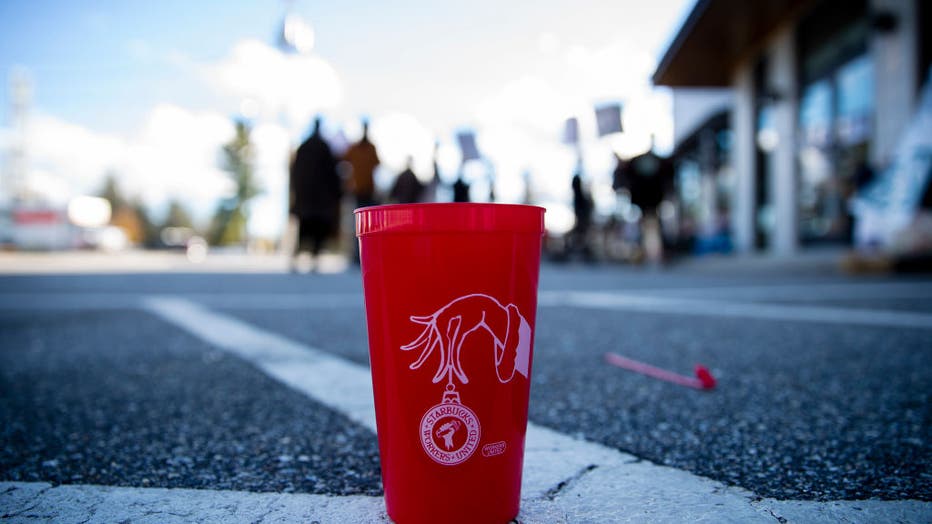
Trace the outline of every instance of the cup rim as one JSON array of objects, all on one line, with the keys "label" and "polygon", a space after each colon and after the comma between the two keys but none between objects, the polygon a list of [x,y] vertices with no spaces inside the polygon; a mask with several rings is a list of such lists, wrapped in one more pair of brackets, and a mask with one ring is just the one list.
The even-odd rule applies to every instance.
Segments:
[{"label": "cup rim", "polygon": [[454,232],[515,232],[543,234],[545,208],[532,205],[500,203],[471,203],[435,203],[389,204],[363,207],[354,210],[356,221],[356,236],[361,237],[376,234],[399,233]]}]

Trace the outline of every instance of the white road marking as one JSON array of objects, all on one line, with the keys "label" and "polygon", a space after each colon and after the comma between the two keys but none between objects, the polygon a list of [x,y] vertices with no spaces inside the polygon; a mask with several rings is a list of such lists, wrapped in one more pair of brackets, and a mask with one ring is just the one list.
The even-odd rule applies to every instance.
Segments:
[{"label": "white road marking", "polygon": [[932,295],[932,282],[926,281],[909,282],[897,281],[895,282],[854,282],[832,283],[789,284],[696,287],[638,290],[631,293],[688,298],[709,298],[753,301],[774,300],[801,301],[894,299],[929,299]]},{"label": "white road marking", "polygon": [[352,420],[375,432],[376,428],[370,373],[367,368],[349,362],[322,351],[301,344],[271,332],[256,328],[231,317],[210,311],[188,300],[164,297],[156,297],[145,300],[144,304],[151,311],[211,344],[228,351],[252,363],[267,374],[348,416]]},{"label": "white road marking", "polygon": [[[9,524],[41,522],[70,524],[75,522],[108,524],[127,521],[156,524],[218,524],[272,522],[300,522],[378,524],[390,523],[381,497],[243,492],[239,491],[116,487],[92,485],[53,485],[41,482],[0,482],[0,515]],[[592,472],[555,498],[523,499],[519,519],[520,524],[638,523],[722,522],[772,524],[780,518],[785,522],[828,523],[927,522],[930,516],[929,505],[912,501],[805,502],[764,500],[747,502],[737,506],[720,506],[715,493],[686,493],[674,485],[658,486],[653,483],[639,484],[625,478],[642,475],[637,465],[619,474]]]},{"label": "white road marking", "polygon": [[[859,501],[819,502],[800,501],[784,502],[756,497],[753,493],[683,471],[650,463],[601,445],[572,438],[530,422],[528,428],[522,500],[521,522],[675,522],[699,520],[747,522],[771,522],[781,508],[789,508],[806,521],[837,521],[838,517],[864,522],[932,515],[932,504],[913,501],[867,503]],[[186,300],[172,297],[151,297],[144,303],[150,311],[210,343],[240,356],[268,374],[374,431],[375,421],[370,376],[366,368],[210,310]]]},{"label": "white road marking", "polygon": [[11,523],[33,523],[39,521],[49,523],[114,523],[127,521],[156,524],[185,523],[214,524],[268,522],[310,523],[389,523],[381,497],[363,496],[334,496],[303,494],[258,493],[216,490],[114,487],[90,485],[62,485],[54,487],[46,483],[0,483],[0,515],[3,521]]},{"label": "white road marking", "polygon": [[[363,307],[363,293],[316,293],[312,294],[286,293],[218,293],[180,293],[172,295],[213,307],[228,309],[322,309]],[[64,292],[6,293],[0,292],[0,310],[11,310],[32,309],[47,310],[98,309],[105,310],[138,307],[140,300],[140,293]]]}]

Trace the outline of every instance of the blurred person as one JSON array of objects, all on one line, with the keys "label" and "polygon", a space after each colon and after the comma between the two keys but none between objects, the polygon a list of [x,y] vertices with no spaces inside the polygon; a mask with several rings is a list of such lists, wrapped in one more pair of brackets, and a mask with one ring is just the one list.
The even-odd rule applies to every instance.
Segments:
[{"label": "blurred person", "polygon": [[534,192],[532,185],[532,176],[530,171],[526,169],[522,173],[522,178],[524,185],[524,190],[523,194],[522,203],[526,205],[531,205],[535,201]]},{"label": "blurred person", "polygon": [[613,155],[615,159],[615,167],[613,171],[613,181],[612,186],[616,193],[622,190],[628,190],[628,182],[626,178],[627,174],[626,169],[626,161],[615,151]]},{"label": "blurred person", "polygon": [[458,176],[452,187],[453,191],[453,201],[466,203],[470,202],[470,188],[469,184],[465,182],[463,172],[461,167]]},{"label": "blurred person", "polygon": [[349,175],[348,186],[355,199],[356,207],[364,207],[378,204],[375,193],[374,170],[380,163],[376,148],[368,138],[369,121],[363,120],[363,133],[362,138],[347,149],[343,157],[349,166]]},{"label": "blurred person", "polygon": [[573,228],[569,234],[569,247],[570,254],[577,252],[581,254],[584,260],[589,261],[593,261],[592,252],[589,243],[589,233],[592,220],[593,202],[591,197],[585,190],[583,186],[581,174],[578,169],[572,179],[571,185],[573,194],[573,206],[575,218],[575,223]]},{"label": "blurred person", "polygon": [[496,198],[495,193],[495,186],[496,176],[495,167],[493,163],[489,160],[485,160],[485,165],[487,169],[487,174],[489,187],[489,191],[488,202],[495,202]]},{"label": "blurred person", "polygon": [[342,197],[342,184],[336,169],[336,162],[329,146],[321,134],[321,120],[318,116],[314,122],[313,133],[298,147],[290,168],[289,211],[298,221],[298,238],[291,262],[291,271],[297,271],[296,261],[302,251],[309,250],[315,265],[326,240],[338,234],[339,224],[340,201]]},{"label": "blurred person", "polygon": [[389,200],[395,203],[416,203],[420,201],[423,195],[425,187],[412,170],[413,162],[413,158],[409,156],[406,162],[406,168],[397,177],[390,191]]},{"label": "blurred person", "polygon": [[674,172],[672,162],[654,153],[654,139],[651,135],[651,148],[647,152],[632,158],[626,162],[616,155],[618,163],[614,173],[613,187],[617,190],[623,188],[629,191],[632,204],[641,209],[640,227],[642,248],[648,261],[655,264],[663,261],[663,240],[661,226],[657,210],[663,200],[666,188],[672,181]]},{"label": "blurred person", "polygon": [[[344,165],[348,166],[347,179],[347,186],[354,199],[354,204],[356,208],[375,205],[379,203],[375,193],[374,172],[380,161],[374,144],[370,141],[368,136],[369,126],[368,120],[362,119],[363,133],[359,141],[349,146],[343,155]],[[352,260],[354,264],[359,264],[359,247],[354,237],[349,243],[352,247]]]},{"label": "blurred person", "polygon": [[437,202],[439,198],[438,195],[438,189],[442,183],[440,177],[440,171],[438,158],[439,142],[435,141],[432,159],[432,178],[425,188],[423,199],[424,202]]}]

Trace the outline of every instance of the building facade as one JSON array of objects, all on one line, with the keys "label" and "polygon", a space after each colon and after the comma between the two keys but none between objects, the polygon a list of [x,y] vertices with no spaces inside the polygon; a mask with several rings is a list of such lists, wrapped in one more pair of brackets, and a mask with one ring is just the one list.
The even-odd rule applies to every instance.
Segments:
[{"label": "building facade", "polygon": [[[653,77],[655,84],[674,87],[674,99],[695,106],[675,113],[675,120],[687,113],[693,123],[677,134],[676,155],[686,181],[692,168],[700,182],[700,222],[714,210],[727,221],[730,241],[739,253],[759,250],[781,255],[792,254],[802,247],[824,244],[849,244],[853,233],[849,202],[876,172],[891,162],[894,150],[915,113],[918,93],[927,78],[931,59],[929,31],[932,2],[917,0],[699,0],[663,57]],[[725,108],[695,98],[696,89],[726,88],[731,103]],[[706,108],[705,117],[695,117]],[[710,199],[727,202],[709,204]]]}]

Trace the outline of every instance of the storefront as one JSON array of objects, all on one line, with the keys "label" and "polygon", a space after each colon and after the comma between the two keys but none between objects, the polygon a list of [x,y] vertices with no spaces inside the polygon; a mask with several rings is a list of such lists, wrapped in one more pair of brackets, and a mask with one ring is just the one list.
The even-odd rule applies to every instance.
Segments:
[{"label": "storefront", "polygon": [[[849,202],[875,171],[884,168],[915,111],[916,98],[929,63],[929,4],[920,0],[760,0],[752,3],[735,0],[699,0],[663,57],[654,75],[654,83],[675,88],[730,87],[734,96],[727,125],[732,134],[727,159],[733,180],[727,196],[729,228],[737,251],[760,250],[790,255],[800,247],[850,243],[852,227]],[[699,148],[676,144],[679,165],[688,166]]]},{"label": "storefront", "polygon": [[678,210],[680,238],[688,239],[683,248],[694,254],[704,254],[713,252],[726,253],[732,250],[729,222],[733,178],[730,166],[730,155],[732,139],[729,123],[729,111],[723,110],[702,121],[689,135],[679,142],[674,152],[676,199]]},{"label": "storefront", "polygon": [[868,182],[871,173],[869,154],[874,133],[873,118],[875,107],[875,62],[869,48],[871,29],[865,1],[844,1],[842,7],[837,0],[823,3],[802,19],[797,30],[800,81],[798,125],[799,193],[798,203],[800,240],[802,245],[823,242],[850,243],[852,223],[847,203],[857,190]]}]

